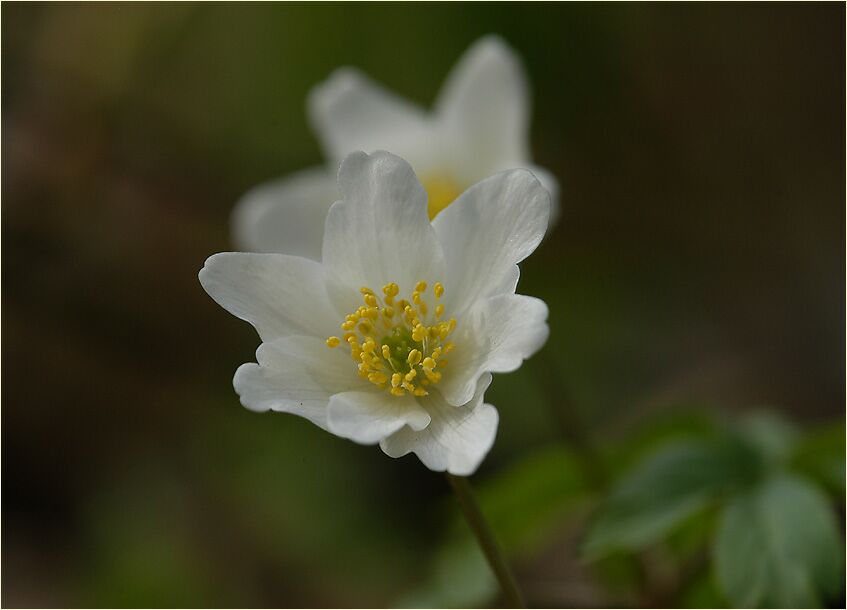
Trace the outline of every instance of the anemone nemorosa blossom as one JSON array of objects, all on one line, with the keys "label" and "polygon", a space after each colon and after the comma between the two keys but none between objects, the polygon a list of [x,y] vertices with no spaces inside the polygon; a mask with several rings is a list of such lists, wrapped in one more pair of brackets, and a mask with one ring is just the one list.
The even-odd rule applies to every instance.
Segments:
[{"label": "anemone nemorosa blossom", "polygon": [[343,198],[330,208],[326,221],[321,261],[277,253],[221,253],[209,257],[198,277],[211,297],[232,314],[253,324],[262,339],[255,363],[243,364],[236,372],[233,383],[244,407],[257,411],[277,411],[297,414],[334,434],[364,444],[379,444],[384,452],[394,458],[414,452],[429,469],[467,475],[474,471],[493,444],[499,419],[495,408],[482,402],[493,372],[511,372],[542,346],[548,335],[546,304],[537,298],[515,294],[519,273],[517,264],[534,250],[545,233],[549,212],[549,195],[529,170],[503,171],[469,188],[431,223],[427,211],[427,194],[407,162],[387,152],[356,153],[343,160],[337,178]]},{"label": "anemone nemorosa blossom", "polygon": [[500,38],[491,35],[474,43],[447,78],[431,113],[385,90],[353,68],[340,68],[311,92],[306,106],[328,161],[327,166],[308,169],[255,188],[242,198],[232,215],[235,245],[247,251],[294,254],[320,260],[325,216],[331,204],[339,198],[335,180],[339,161],[353,151],[391,150],[411,163],[429,196],[429,216],[432,220],[467,187],[497,172],[514,168],[529,168],[551,194],[555,213],[558,187],[553,175],[532,164],[529,149],[529,93],[520,60]]}]

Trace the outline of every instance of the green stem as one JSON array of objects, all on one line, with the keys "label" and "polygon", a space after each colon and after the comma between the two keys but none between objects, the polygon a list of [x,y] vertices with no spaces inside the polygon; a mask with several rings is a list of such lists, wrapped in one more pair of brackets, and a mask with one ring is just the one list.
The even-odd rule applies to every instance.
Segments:
[{"label": "green stem", "polygon": [[513,608],[526,608],[525,603],[503,554],[476,501],[471,487],[467,478],[446,473],[446,477],[453,490],[466,519],[499,583],[503,593]]}]

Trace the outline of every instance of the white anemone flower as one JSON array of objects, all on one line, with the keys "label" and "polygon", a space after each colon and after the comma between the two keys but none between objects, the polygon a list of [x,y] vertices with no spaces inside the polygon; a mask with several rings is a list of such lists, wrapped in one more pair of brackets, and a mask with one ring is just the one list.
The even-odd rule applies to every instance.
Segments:
[{"label": "white anemone flower", "polygon": [[427,211],[427,194],[408,163],[388,152],[356,153],[342,161],[337,180],[343,197],[330,208],[326,221],[321,263],[304,257],[274,253],[221,253],[209,257],[199,275],[203,287],[218,304],[255,327],[261,339],[256,362],[242,365],[236,372],[233,384],[244,406],[255,411],[276,411],[298,414],[331,433],[364,444],[378,444],[392,458],[414,452],[429,469],[463,475],[473,473],[493,444],[498,423],[497,409],[482,402],[493,373],[511,372],[542,346],[548,335],[547,308],[543,300],[515,294],[519,271],[517,265],[535,249],[546,231],[549,213],[549,195],[529,170],[506,170],[472,186],[431,223]]},{"label": "white anemone flower", "polygon": [[411,163],[429,196],[429,219],[433,219],[469,186],[499,171],[516,168],[530,169],[551,195],[553,214],[557,209],[557,181],[549,172],[532,164],[529,148],[530,101],[527,83],[519,57],[497,36],[487,36],[474,43],[449,75],[430,113],[386,90],[353,68],[340,68],[310,93],[307,104],[309,115],[328,161],[327,166],[308,169],[260,186],[245,194],[232,213],[235,246],[250,252],[279,252],[320,260],[325,217],[331,204],[339,198],[335,179],[339,161],[353,151],[391,150]]}]

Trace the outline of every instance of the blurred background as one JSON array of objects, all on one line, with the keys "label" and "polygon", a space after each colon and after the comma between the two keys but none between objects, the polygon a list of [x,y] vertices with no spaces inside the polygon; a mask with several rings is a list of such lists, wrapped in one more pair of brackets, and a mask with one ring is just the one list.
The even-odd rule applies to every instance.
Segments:
[{"label": "blurred background", "polygon": [[[203,292],[196,275],[207,255],[231,249],[228,217],[239,196],[258,183],[323,161],[305,114],[306,93],[339,65],[355,65],[391,89],[428,107],[453,63],[481,34],[500,33],[523,58],[533,90],[532,146],[536,161],[559,176],[563,211],[556,229],[522,268],[520,291],[548,302],[552,334],[546,348],[516,373],[497,377],[486,399],[500,409],[501,423],[494,450],[473,479],[531,605],[732,605],[710,558],[727,526],[713,504],[650,536],[641,528],[630,546],[597,560],[585,552],[593,516],[616,486],[672,438],[713,439],[755,414],[785,464],[820,462],[801,471],[822,495],[843,540],[845,361],[845,10],[843,4],[333,4],[4,4],[2,26],[2,395],[2,604],[6,606],[351,606],[500,604],[495,587],[464,531],[443,476],[424,469],[412,455],[399,460],[329,435],[294,416],[254,414],[241,407],[230,383],[237,365],[252,360],[258,341],[252,328],[223,311]],[[820,603],[844,606],[843,582],[820,590]]]}]

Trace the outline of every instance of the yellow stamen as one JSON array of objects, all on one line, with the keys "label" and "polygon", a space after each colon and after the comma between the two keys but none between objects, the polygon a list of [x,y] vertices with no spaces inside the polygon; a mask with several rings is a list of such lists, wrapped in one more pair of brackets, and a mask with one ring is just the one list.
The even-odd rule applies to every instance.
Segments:
[{"label": "yellow stamen", "polygon": [[[418,281],[411,295],[411,300],[397,298],[401,288],[394,282],[384,284],[381,296],[366,286],[361,288],[362,304],[344,318],[340,326],[344,331],[343,340],[349,347],[349,352],[356,365],[359,376],[395,396],[411,395],[419,398],[428,394],[425,386],[439,383],[446,360],[440,357],[451,349],[453,344],[445,341],[457,326],[455,319],[440,321],[446,307],[441,303],[435,304],[435,316],[430,315],[429,305],[422,297],[428,286],[426,281]],[[342,339],[336,336],[326,338],[327,347],[334,348],[342,344]],[[432,286],[436,300],[444,295],[444,286],[438,282]]]}]

